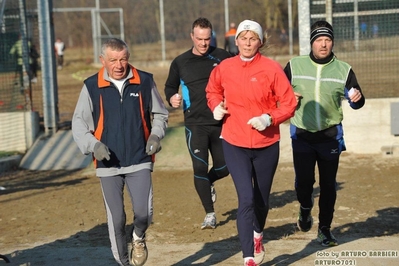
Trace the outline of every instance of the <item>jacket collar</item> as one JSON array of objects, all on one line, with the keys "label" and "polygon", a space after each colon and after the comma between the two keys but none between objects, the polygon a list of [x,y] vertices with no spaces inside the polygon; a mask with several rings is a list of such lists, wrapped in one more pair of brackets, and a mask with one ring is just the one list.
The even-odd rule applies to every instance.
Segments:
[{"label": "jacket collar", "polygon": [[253,60],[246,61],[242,60],[239,54],[238,56],[237,54],[236,58],[241,61],[242,65],[243,66],[250,65],[254,63],[255,62],[259,61],[260,57],[262,56],[260,52],[258,51],[254,56],[252,59]]},{"label": "jacket collar", "polygon": [[[110,86],[111,84],[108,74],[105,68],[103,67],[102,67],[99,72],[98,75],[98,87],[101,88],[105,88]],[[140,77],[136,68],[129,64],[129,67],[130,69],[128,74],[128,78],[129,84],[140,84]]]}]

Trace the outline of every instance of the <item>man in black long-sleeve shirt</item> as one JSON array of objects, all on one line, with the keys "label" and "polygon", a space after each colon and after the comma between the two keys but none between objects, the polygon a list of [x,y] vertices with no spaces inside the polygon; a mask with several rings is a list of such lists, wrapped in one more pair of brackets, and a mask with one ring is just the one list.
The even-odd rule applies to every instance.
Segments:
[{"label": "man in black long-sleeve shirt", "polygon": [[[179,108],[183,102],[186,141],[192,161],[195,187],[206,213],[205,219],[201,226],[201,229],[214,229],[216,226],[216,217],[214,209],[214,203],[216,199],[216,193],[213,184],[216,180],[223,178],[229,174],[223,156],[222,143],[220,138],[221,128],[221,122],[214,119],[212,113],[207,104],[205,89],[211,72],[221,61],[231,56],[227,51],[210,46],[212,31],[212,25],[207,18],[199,18],[193,22],[192,28],[191,37],[193,43],[193,47],[174,59],[171,64],[168,77],[165,86],[165,91],[166,99],[172,107]],[[209,170],[209,151],[211,155],[213,165]],[[179,94],[179,87],[181,87],[182,95]]]}]

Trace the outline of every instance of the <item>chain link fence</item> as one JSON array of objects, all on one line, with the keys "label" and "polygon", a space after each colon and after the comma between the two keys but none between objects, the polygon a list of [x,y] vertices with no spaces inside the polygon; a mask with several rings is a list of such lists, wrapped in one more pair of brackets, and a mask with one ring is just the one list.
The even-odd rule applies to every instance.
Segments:
[{"label": "chain link fence", "polygon": [[[353,67],[366,98],[376,98],[399,97],[399,91],[396,87],[399,82],[399,5],[399,1],[395,0],[369,1],[371,0],[336,0],[332,2],[332,23],[334,30],[335,45],[334,46],[334,52],[338,58],[349,63]],[[318,20],[325,20],[329,11],[325,1],[320,1],[312,0],[310,4],[311,24]]]},{"label": "chain link fence", "polygon": [[38,22],[37,13],[32,11],[36,6],[27,7],[25,0],[2,0],[0,3],[0,140],[1,144],[0,155],[18,152],[24,152],[27,146],[31,145],[34,137],[27,132],[27,128],[32,128],[31,111],[34,111],[33,102],[33,93],[40,85],[40,81],[37,76],[40,66]]},{"label": "chain link fence", "polygon": [[25,1],[21,0],[3,0],[1,4],[0,47],[0,112],[7,112],[30,111],[33,109],[32,104],[32,90],[38,84],[37,73],[40,67],[39,64],[40,59],[38,43],[37,18],[37,14],[29,11],[25,5]]}]

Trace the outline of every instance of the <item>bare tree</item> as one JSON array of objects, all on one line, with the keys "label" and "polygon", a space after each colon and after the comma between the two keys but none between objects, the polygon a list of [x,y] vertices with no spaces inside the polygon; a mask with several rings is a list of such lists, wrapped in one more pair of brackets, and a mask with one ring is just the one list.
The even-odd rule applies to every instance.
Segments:
[{"label": "bare tree", "polygon": [[[200,16],[207,17],[212,23],[214,28],[220,40],[224,34],[225,26],[225,18],[224,1],[198,0],[183,1],[179,0],[164,0],[165,37],[167,41],[174,42],[188,39],[192,22]],[[160,42],[159,0],[100,0],[100,8],[122,8],[126,40],[132,44]],[[287,0],[229,0],[229,19],[237,23],[245,19],[252,19],[257,21],[266,29],[280,29],[288,27],[288,21]],[[92,45],[92,25],[90,12],[65,12],[65,13],[53,13],[55,33],[66,41],[69,46],[79,46],[86,47]],[[78,7],[95,7],[95,0],[53,0],[53,8]],[[119,31],[119,18],[114,14],[104,12],[100,15],[103,20],[112,31]],[[30,7],[37,6],[37,0],[26,0]],[[293,0],[295,6],[297,1]],[[296,8],[292,9],[296,13]]]}]

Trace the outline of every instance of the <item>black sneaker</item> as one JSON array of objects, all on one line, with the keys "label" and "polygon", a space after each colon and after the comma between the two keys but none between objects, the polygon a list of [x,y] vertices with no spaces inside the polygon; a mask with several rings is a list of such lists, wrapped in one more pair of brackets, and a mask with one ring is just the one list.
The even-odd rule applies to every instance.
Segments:
[{"label": "black sneaker", "polygon": [[323,227],[318,229],[318,234],[317,241],[322,244],[321,245],[326,247],[333,246],[337,246],[338,244],[337,240],[336,239],[333,235],[328,227]]},{"label": "black sneaker", "polygon": [[313,220],[311,216],[311,210],[310,208],[308,209],[300,207],[297,223],[297,227],[300,228],[298,229],[304,232],[308,232],[311,228],[313,223]]}]

